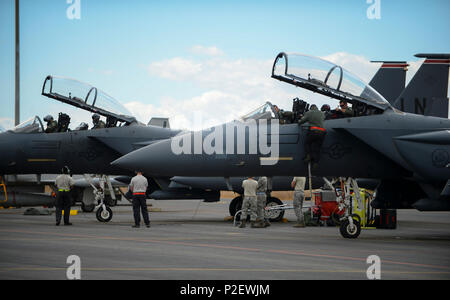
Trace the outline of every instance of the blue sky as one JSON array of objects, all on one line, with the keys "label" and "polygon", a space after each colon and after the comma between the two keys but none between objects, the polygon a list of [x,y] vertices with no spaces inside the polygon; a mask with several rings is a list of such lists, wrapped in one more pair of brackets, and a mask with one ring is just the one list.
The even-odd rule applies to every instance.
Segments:
[{"label": "blue sky", "polygon": [[[323,56],[343,52],[375,60],[385,59],[415,61],[413,54],[423,52],[450,53],[450,20],[448,16],[450,1],[444,0],[417,1],[411,0],[381,0],[381,20],[369,20],[365,12],[370,5],[364,0],[335,1],[329,0],[301,1],[218,1],[80,0],[81,16],[80,20],[69,20],[65,12],[70,5],[66,0],[21,0],[21,121],[35,114],[43,115],[50,111],[53,103],[39,95],[45,75],[51,74],[78,79],[98,87],[123,103],[134,101],[149,106],[156,112],[164,114],[164,110],[158,109],[168,98],[174,103],[196,99],[212,91],[226,93],[217,86],[186,80],[172,80],[148,71],[150,65],[176,58],[182,58],[187,62],[203,63],[208,55],[193,51],[194,46],[219,49],[222,66],[227,62],[270,61],[281,51],[291,51]],[[0,0],[0,87],[2,91],[0,120],[13,119],[14,113],[14,0]]]}]

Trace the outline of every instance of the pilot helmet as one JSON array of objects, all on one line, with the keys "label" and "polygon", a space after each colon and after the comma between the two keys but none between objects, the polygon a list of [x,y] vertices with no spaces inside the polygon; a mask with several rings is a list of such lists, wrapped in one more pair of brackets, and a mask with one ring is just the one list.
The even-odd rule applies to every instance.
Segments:
[{"label": "pilot helmet", "polygon": [[96,113],[92,115],[92,118],[94,122],[98,122],[100,118],[100,115]]},{"label": "pilot helmet", "polygon": [[49,115],[45,116],[43,120],[46,122],[54,121],[53,120],[53,116]]},{"label": "pilot helmet", "polygon": [[329,112],[330,110],[330,106],[328,104],[324,104],[323,106],[322,104],[321,111],[324,112]]}]

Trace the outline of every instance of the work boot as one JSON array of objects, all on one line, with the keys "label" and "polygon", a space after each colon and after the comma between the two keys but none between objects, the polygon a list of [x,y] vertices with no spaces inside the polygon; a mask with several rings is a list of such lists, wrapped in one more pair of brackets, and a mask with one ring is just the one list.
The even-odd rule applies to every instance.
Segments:
[{"label": "work boot", "polygon": [[255,221],[257,222],[252,222],[251,224],[251,228],[265,228],[264,223],[261,221]]},{"label": "work boot", "polygon": [[246,220],[242,220],[240,225],[239,228],[245,228],[246,226]]},{"label": "work boot", "polygon": [[293,226],[293,227],[298,228],[304,228],[305,226],[304,222],[298,222],[294,225]]}]

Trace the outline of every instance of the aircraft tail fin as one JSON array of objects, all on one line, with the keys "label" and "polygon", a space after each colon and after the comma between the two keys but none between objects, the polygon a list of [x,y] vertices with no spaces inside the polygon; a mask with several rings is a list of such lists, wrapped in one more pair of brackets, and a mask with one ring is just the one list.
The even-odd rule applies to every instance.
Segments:
[{"label": "aircraft tail fin", "polygon": [[406,74],[409,65],[404,61],[370,61],[373,63],[383,63],[379,69],[372,79],[369,84],[372,87],[382,95],[389,103],[393,104],[394,102],[405,88]]},{"label": "aircraft tail fin", "polygon": [[393,106],[398,109],[405,112],[438,117],[448,118],[449,99],[448,98],[449,73],[450,59],[450,54],[417,54],[414,56],[421,58],[425,58],[425,60],[408,85],[395,102]]}]

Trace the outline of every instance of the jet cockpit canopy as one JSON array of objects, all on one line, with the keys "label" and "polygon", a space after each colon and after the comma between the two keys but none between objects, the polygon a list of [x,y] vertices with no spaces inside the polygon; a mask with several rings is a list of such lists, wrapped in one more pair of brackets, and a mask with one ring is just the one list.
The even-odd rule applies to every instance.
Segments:
[{"label": "jet cockpit canopy", "polygon": [[381,112],[385,110],[391,106],[387,100],[374,89],[356,76],[346,70],[340,66],[325,60],[315,57],[298,54],[288,54],[283,52],[278,54],[274,62],[271,77],[317,93],[340,100],[345,100],[353,105],[353,109],[371,110]]},{"label": "jet cockpit canopy", "polygon": [[264,119],[273,119],[277,118],[277,113],[274,107],[270,102],[266,102],[266,103],[254,110],[241,117],[241,120],[245,122],[251,119],[255,120]]},{"label": "jet cockpit canopy", "polygon": [[72,79],[51,76],[47,76],[44,82],[42,90],[42,95],[74,106],[85,110],[105,116],[111,122],[117,121],[129,124],[136,121],[136,120],[127,109],[116,100],[102,91],[88,84]]},{"label": "jet cockpit canopy", "polygon": [[44,132],[44,128],[41,119],[37,116],[35,116],[19,124],[10,130],[15,133],[26,133],[24,134],[33,133],[39,133]]}]

